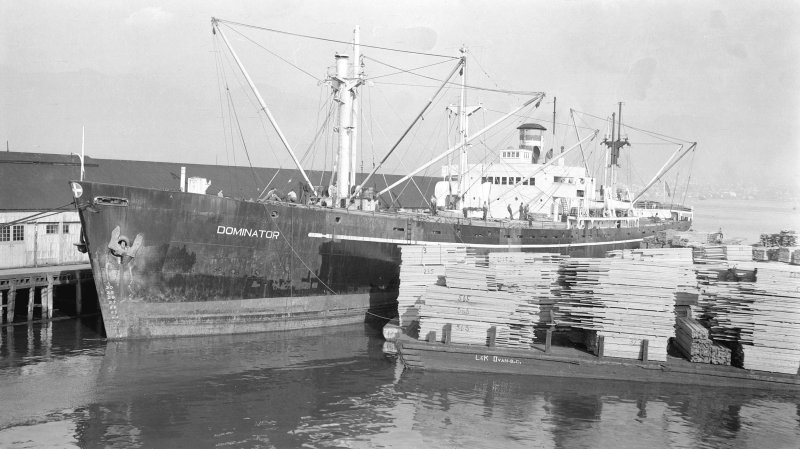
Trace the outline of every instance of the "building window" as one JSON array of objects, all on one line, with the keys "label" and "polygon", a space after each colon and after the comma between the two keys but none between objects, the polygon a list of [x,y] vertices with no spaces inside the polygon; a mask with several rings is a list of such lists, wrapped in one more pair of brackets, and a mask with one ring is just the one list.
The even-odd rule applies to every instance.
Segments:
[{"label": "building window", "polygon": [[24,226],[22,225],[14,225],[12,229],[12,233],[13,241],[23,241],[24,239]]},{"label": "building window", "polygon": [[576,190],[576,196],[579,197],[584,197],[584,190]]},{"label": "building window", "polygon": [[529,184],[531,185],[535,185],[535,177],[531,177],[529,180]]},{"label": "building window", "polygon": [[10,226],[0,225],[0,241],[10,241],[11,232],[11,228]]},{"label": "building window", "polygon": [[62,229],[62,233],[65,234],[69,234],[69,223],[63,223]]},{"label": "building window", "polygon": [[501,184],[503,185],[507,185],[507,177],[501,177]]},{"label": "building window", "polygon": [[57,234],[58,232],[58,224],[56,223],[47,223],[45,226],[45,230],[46,234]]}]

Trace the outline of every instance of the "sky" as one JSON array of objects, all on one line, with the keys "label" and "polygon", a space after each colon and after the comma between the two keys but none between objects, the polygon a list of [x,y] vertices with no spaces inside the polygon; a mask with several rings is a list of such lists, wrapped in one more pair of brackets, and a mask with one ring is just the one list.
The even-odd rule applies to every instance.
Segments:
[{"label": "sky", "polygon": [[[800,184],[800,1],[639,1],[617,0],[587,1],[295,1],[213,0],[136,1],[33,1],[0,2],[0,135],[11,151],[67,154],[80,151],[82,126],[85,130],[85,153],[91,157],[216,164],[247,164],[246,155],[233,149],[226,104],[220,94],[219,42],[211,32],[210,17],[302,34],[349,41],[354,24],[360,26],[362,43],[456,57],[462,45],[470,51],[470,84],[547,93],[537,119],[548,122],[556,96],[560,118],[571,108],[606,117],[623,101],[626,123],[698,143],[693,163],[693,180],[764,185],[779,181]],[[320,87],[313,77],[323,78],[334,51],[347,52],[346,46],[242,30],[304,71],[283,64],[226,28],[240,54],[293,147],[302,154],[318,129]],[[370,100],[371,115],[384,118],[368,138],[384,137],[369,159],[379,158],[419,111],[432,93],[398,85],[394,92],[379,84]],[[289,167],[291,162],[273,138],[270,142],[249,141],[248,152],[252,165]],[[416,145],[427,150],[403,153],[399,160],[386,162],[388,172],[403,172],[431,157],[432,140],[417,137]],[[367,49],[364,53],[382,62],[397,57],[402,68],[443,61],[425,56],[415,61],[393,53]],[[244,129],[257,131],[254,108],[242,99]],[[651,168],[660,166],[665,150],[653,150],[644,157]],[[452,66],[439,65],[430,75],[444,76]],[[368,73],[384,73],[386,67],[370,62]],[[309,159],[312,169],[330,159],[320,156]],[[507,108],[524,98],[516,96],[502,103]],[[243,90],[241,83],[231,81],[232,90]],[[432,112],[424,118],[434,124]]]}]

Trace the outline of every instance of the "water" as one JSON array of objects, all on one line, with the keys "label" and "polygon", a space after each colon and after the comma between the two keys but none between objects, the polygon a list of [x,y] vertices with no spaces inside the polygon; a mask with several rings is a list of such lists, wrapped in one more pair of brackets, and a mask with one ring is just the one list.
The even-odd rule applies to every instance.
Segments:
[{"label": "water", "polygon": [[404,371],[396,359],[383,354],[380,331],[361,325],[310,331],[119,342],[104,342],[92,328],[96,324],[69,320],[45,325],[15,326],[1,330],[0,365],[0,447],[38,448],[51,447],[103,447],[126,448],[179,447],[397,447],[401,448],[522,447],[594,448],[685,447],[797,448],[800,441],[800,397],[795,393],[512,376]]},{"label": "water", "polygon": [[760,234],[765,233],[777,233],[781,230],[788,229],[800,232],[800,204],[784,201],[749,200],[727,199],[710,199],[694,202],[694,216],[693,229],[701,231],[708,231],[715,232],[721,228],[726,238],[735,238],[742,239],[744,244],[758,243]]}]

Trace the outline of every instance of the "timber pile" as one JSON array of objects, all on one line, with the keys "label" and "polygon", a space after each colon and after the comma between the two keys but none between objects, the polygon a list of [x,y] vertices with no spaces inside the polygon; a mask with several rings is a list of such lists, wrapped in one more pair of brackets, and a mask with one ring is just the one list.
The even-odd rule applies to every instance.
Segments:
[{"label": "timber pile", "polygon": [[725,259],[731,261],[749,261],[753,259],[753,247],[748,245],[724,245]]},{"label": "timber pile", "polygon": [[525,301],[538,306],[538,318],[536,325],[541,328],[546,327],[549,322],[551,312],[554,308],[560,291],[559,280],[559,263],[568,257],[555,253],[531,253],[505,252],[503,253],[490,253],[488,259],[489,265],[500,288],[523,295]]},{"label": "timber pile", "polygon": [[426,246],[414,245],[400,245],[401,254],[400,277],[398,300],[399,324],[406,327],[418,319],[418,310],[421,303],[421,299],[428,285],[436,284],[439,278],[445,276],[445,266],[466,260],[466,247],[458,247]]},{"label": "timber pile", "polygon": [[697,363],[705,363],[725,365],[730,365],[731,361],[731,351],[725,347],[713,342],[709,337],[708,330],[695,320],[687,317],[683,317],[676,320],[676,336],[675,340],[679,349],[689,361]]},{"label": "timber pile", "polygon": [[769,256],[767,252],[768,248],[761,246],[754,246],[752,252],[752,256],[753,260],[758,261],[769,261]]},{"label": "timber pile", "polygon": [[790,263],[792,260],[792,254],[800,249],[796,247],[779,247],[777,255],[777,261],[785,263]]},{"label": "timber pile", "polygon": [[566,257],[556,254],[526,253],[504,253],[479,256],[468,254],[464,263],[452,263],[445,266],[444,286],[429,285],[420,301],[419,318],[421,339],[427,339],[430,332],[435,332],[438,340],[442,340],[445,326],[449,325],[451,342],[466,344],[486,344],[488,329],[494,326],[496,330],[495,345],[499,347],[530,349],[535,337],[534,330],[539,325],[542,306],[553,308],[554,295],[558,288],[559,261]]},{"label": "timber pile", "polygon": [[755,282],[737,282],[719,281],[706,287],[707,303],[711,337],[715,340],[725,340],[741,344],[744,355],[743,368],[795,374],[800,366],[800,267],[790,265],[766,263],[755,264],[757,269]]},{"label": "timber pile", "polygon": [[668,244],[673,247],[692,247],[704,245],[710,243],[715,243],[711,234],[707,232],[686,231],[666,230],[666,239]]},{"label": "timber pile", "polygon": [[663,249],[624,251],[637,259],[617,257],[604,259],[570,259],[564,262],[562,267],[563,297],[558,306],[558,320],[560,324],[597,332],[597,336],[604,337],[604,356],[637,359],[641,357],[642,340],[649,340],[648,358],[652,360],[666,361],[667,340],[674,335],[674,316],[675,293],[679,286],[690,286],[694,284],[694,277],[686,261],[690,250],[685,250],[679,258],[673,253],[656,256],[647,252],[652,251],[663,251]]},{"label": "timber pile", "polygon": [[782,230],[776,234],[771,234],[765,233],[760,235],[760,242],[763,247],[792,247],[797,246],[797,235],[794,230]]},{"label": "timber pile", "polygon": [[792,252],[790,263],[794,265],[800,265],[800,249],[799,249]]}]

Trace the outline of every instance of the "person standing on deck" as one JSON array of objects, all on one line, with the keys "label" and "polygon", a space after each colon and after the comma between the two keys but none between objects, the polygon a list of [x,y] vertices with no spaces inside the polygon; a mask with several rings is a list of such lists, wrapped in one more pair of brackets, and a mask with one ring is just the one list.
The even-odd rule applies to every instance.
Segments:
[{"label": "person standing on deck", "polygon": [[430,201],[431,213],[432,215],[436,215],[437,213],[437,200],[435,196],[436,195],[432,195]]},{"label": "person standing on deck", "polygon": [[513,212],[512,208],[510,204],[508,204],[507,207],[507,209],[509,213],[510,219],[514,220],[513,219]]},{"label": "person standing on deck", "polygon": [[524,203],[522,202],[520,202],[519,209],[519,218],[520,220],[524,220],[526,216],[524,208]]},{"label": "person standing on deck", "polygon": [[487,217],[488,209],[488,205],[486,201],[484,201],[482,208],[483,220],[486,221]]}]

